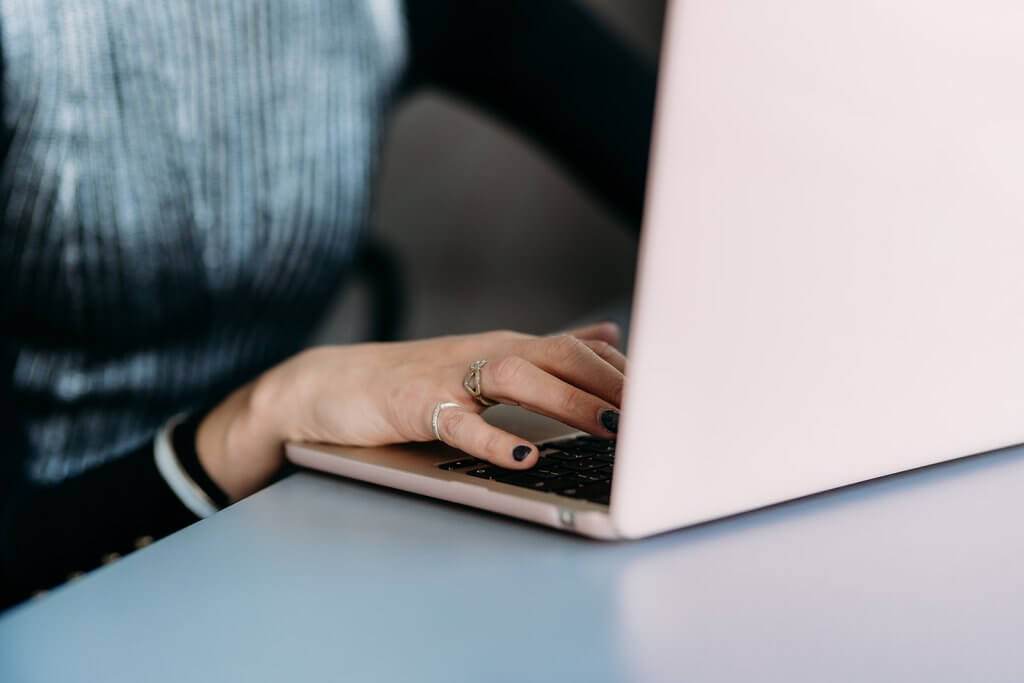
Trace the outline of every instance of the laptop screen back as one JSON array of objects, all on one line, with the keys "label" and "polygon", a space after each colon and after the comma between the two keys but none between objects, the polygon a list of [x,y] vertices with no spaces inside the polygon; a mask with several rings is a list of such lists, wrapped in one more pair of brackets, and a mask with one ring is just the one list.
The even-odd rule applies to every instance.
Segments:
[{"label": "laptop screen back", "polygon": [[1024,90],[1018,85],[1024,66],[1024,5],[1014,0],[905,0],[896,4],[886,0],[685,0],[669,7],[631,343],[630,368],[611,511],[619,530],[632,537],[710,519],[862,480],[1024,441]]}]

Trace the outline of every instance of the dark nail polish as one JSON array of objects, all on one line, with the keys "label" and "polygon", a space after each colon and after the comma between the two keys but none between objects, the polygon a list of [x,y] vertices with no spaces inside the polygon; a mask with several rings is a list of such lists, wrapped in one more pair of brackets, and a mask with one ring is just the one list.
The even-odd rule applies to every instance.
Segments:
[{"label": "dark nail polish", "polygon": [[516,461],[521,462],[528,457],[532,450],[531,446],[521,445],[516,447],[513,451],[513,456]]},{"label": "dark nail polish", "polygon": [[610,409],[601,413],[600,420],[603,426],[612,433],[617,433],[620,412]]}]

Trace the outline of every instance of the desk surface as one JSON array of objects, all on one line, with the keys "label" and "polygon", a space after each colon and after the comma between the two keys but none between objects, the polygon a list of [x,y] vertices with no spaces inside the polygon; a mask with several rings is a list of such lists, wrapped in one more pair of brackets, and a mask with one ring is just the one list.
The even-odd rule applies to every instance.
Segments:
[{"label": "desk surface", "polygon": [[1024,612],[1024,450],[1014,449],[876,481],[639,542],[605,544],[393,491],[308,473],[295,475],[245,501],[0,618],[0,681],[296,681],[303,680],[572,681],[907,681],[1020,681],[1024,676],[1020,642]]}]

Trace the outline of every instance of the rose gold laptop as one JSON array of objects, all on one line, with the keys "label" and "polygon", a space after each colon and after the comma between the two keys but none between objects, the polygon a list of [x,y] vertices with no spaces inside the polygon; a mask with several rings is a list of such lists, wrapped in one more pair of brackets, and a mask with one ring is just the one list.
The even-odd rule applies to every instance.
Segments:
[{"label": "rose gold laptop", "polygon": [[[629,355],[631,363],[616,449],[587,453],[586,444],[545,449],[613,473],[610,495],[583,498],[470,475],[480,467],[453,465],[465,456],[437,444],[369,449],[291,444],[288,456],[298,464],[510,515],[597,538],[637,538],[852,483],[1024,441],[1024,90],[1016,85],[1024,71],[1024,14],[1015,0],[979,0],[968,7],[952,0],[761,2],[754,0],[688,0],[671,5],[666,27],[653,150]],[[556,437],[562,428],[537,419],[538,441]],[[496,422],[523,419],[514,409],[495,409]]]}]

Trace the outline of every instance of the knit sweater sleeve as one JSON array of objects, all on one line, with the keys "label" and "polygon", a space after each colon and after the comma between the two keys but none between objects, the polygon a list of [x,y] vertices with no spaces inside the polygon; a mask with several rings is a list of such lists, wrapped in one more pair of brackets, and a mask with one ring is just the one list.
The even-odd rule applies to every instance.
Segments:
[{"label": "knit sweater sleeve", "polygon": [[470,101],[512,124],[541,144],[633,226],[640,225],[654,104],[656,67],[623,43],[574,0],[503,0],[494,4],[469,0],[405,0],[410,49],[407,85],[434,85]]}]

